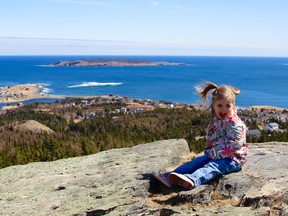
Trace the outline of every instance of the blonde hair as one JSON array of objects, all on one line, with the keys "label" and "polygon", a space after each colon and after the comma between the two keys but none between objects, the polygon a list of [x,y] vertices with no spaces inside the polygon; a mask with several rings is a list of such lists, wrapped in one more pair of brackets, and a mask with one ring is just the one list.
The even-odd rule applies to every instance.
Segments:
[{"label": "blonde hair", "polygon": [[202,97],[199,98],[203,101],[207,101],[208,96],[211,95],[212,99],[211,104],[209,108],[212,108],[213,103],[217,100],[225,99],[226,100],[234,104],[235,102],[236,95],[240,93],[240,89],[225,85],[218,86],[214,83],[209,81],[207,81],[203,83],[203,84],[195,86],[196,92],[198,94]]}]

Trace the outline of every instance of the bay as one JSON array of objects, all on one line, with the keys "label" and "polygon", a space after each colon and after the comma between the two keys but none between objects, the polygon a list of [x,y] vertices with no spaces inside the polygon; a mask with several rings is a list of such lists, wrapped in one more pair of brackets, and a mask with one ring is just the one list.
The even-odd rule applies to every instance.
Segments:
[{"label": "bay", "polygon": [[[192,56],[0,56],[0,86],[5,86],[30,83],[40,83],[45,85],[44,92],[55,95],[74,96],[95,96],[112,94],[126,97],[157,100],[161,100],[191,104],[200,103],[198,97],[194,92],[194,86],[200,82],[208,80],[220,84],[226,84],[239,88],[242,92],[237,96],[236,105],[243,107],[255,105],[267,105],[288,108],[288,58],[266,57],[214,57]],[[108,67],[47,67],[47,65],[53,63],[64,60],[95,58],[116,58],[185,63],[185,65],[175,66]]]}]

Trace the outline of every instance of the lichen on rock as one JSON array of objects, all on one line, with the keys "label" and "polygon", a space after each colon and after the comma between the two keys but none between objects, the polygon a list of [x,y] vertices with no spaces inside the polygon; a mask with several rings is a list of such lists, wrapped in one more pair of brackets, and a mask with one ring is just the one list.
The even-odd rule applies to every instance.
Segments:
[{"label": "lichen on rock", "polygon": [[287,154],[288,144],[279,142],[255,144],[250,144],[249,157],[248,163],[243,167],[242,171],[218,178],[191,191],[184,191],[180,188],[169,189],[156,182],[150,175],[153,170],[159,169],[164,170],[169,167],[176,167],[184,157],[190,153],[187,142],[183,139],[172,139],[137,145],[131,148],[114,149],[87,156],[59,160],[52,162],[38,162],[25,165],[8,167],[0,170],[0,215],[116,215],[232,215],[286,215],[288,202],[287,169],[288,165]]}]

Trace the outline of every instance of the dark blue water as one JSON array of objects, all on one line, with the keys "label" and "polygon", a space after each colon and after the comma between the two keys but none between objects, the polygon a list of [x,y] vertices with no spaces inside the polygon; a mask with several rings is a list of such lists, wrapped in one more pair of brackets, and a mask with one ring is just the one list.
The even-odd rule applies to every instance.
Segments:
[{"label": "dark blue water", "polygon": [[[268,105],[288,108],[288,58],[248,57],[198,57],[168,56],[117,56],[117,58],[134,59],[154,61],[164,61],[184,63],[188,65],[179,66],[115,67],[45,67],[45,65],[63,60],[90,58],[96,58],[100,56],[2,56],[0,59],[0,86],[12,85],[30,83],[44,83],[46,87],[45,91],[50,94],[70,96],[92,96],[113,94],[121,96],[126,96],[134,98],[147,98],[155,100],[162,100],[192,104],[199,103],[198,96],[194,94],[193,86],[202,81],[207,80],[213,81],[217,84],[228,84],[241,89],[241,93],[237,96],[236,105],[240,106],[263,105]],[[101,56],[105,58],[115,58],[115,56]]]}]

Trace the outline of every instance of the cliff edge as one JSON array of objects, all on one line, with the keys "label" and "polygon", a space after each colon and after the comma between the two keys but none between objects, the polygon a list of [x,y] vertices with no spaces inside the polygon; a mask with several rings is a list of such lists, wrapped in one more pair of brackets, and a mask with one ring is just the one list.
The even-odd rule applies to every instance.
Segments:
[{"label": "cliff edge", "polygon": [[176,167],[186,155],[190,154],[187,143],[184,139],[172,139],[143,144],[130,148],[114,149],[87,156],[60,160],[52,162],[39,162],[5,168],[0,170],[0,215],[125,215],[232,215],[288,215],[288,181],[287,172],[288,162],[287,157],[288,143],[280,143],[276,142],[270,143],[250,144],[249,161],[241,172],[231,174],[215,180],[190,191],[184,191],[179,188],[167,189],[149,175],[154,170]]}]

